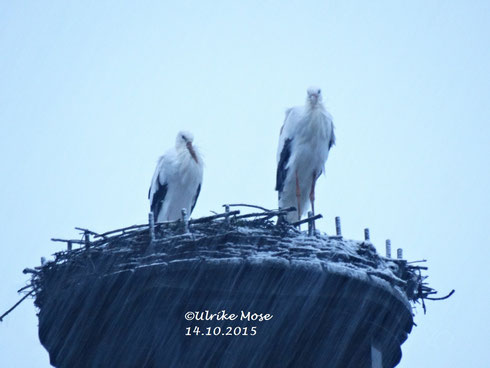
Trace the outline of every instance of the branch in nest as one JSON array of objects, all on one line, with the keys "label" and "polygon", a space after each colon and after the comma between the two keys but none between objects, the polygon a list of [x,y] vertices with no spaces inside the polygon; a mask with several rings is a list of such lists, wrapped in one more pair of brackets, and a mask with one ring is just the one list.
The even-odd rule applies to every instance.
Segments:
[{"label": "branch in nest", "polygon": [[22,298],[8,310],[2,315],[0,317],[0,322],[2,322],[4,317],[8,315],[11,312],[19,305],[28,297],[34,293],[34,290],[32,290]]},{"label": "branch in nest", "polygon": [[79,230],[85,233],[87,233],[94,236],[101,237],[104,235],[99,234],[88,229],[77,227],[74,228],[77,230]]},{"label": "branch in nest", "polygon": [[225,207],[225,206],[236,207],[245,207],[254,208],[262,210],[266,212],[270,212],[271,210],[265,208],[260,206],[255,205],[243,204],[226,204],[222,206]]},{"label": "branch in nest", "polygon": [[28,285],[27,285],[23,287],[17,291],[19,293],[29,288],[34,287],[32,286],[34,285],[30,284]]},{"label": "branch in nest", "polygon": [[320,214],[319,214],[312,217],[307,218],[296,222],[291,223],[292,226],[297,226],[308,222],[322,218],[324,217]]},{"label": "branch in nest", "polygon": [[67,243],[69,242],[77,244],[85,244],[85,241],[81,240],[71,240],[56,238],[51,238],[51,241],[56,242],[63,242]]},{"label": "branch in nest", "polygon": [[276,216],[280,216],[288,213],[290,209],[281,209],[279,210],[271,210],[267,212],[259,213],[253,213],[236,216],[236,219],[242,219],[252,217],[263,217],[266,219]]},{"label": "branch in nest", "polygon": [[216,219],[226,217],[233,216],[238,214],[241,212],[238,210],[234,211],[232,211],[225,213],[220,214],[212,216],[202,217],[197,219],[193,219],[189,221],[189,224],[192,224],[206,222]]},{"label": "branch in nest", "polygon": [[105,237],[110,234],[112,234],[118,232],[125,231],[133,229],[143,228],[148,227],[148,224],[144,224],[142,225],[135,225],[123,228],[110,231],[106,232],[102,234],[94,235],[94,237]]},{"label": "branch in nest", "polygon": [[432,300],[443,300],[448,298],[454,294],[455,290],[453,289],[449,294],[443,297],[437,298],[426,297],[425,299]]}]

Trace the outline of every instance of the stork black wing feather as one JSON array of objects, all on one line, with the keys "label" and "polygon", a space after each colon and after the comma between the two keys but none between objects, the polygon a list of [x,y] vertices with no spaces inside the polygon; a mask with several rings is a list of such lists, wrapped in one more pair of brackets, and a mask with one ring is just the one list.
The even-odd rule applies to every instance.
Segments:
[{"label": "stork black wing feather", "polygon": [[288,169],[287,170],[287,165],[291,155],[291,148],[292,138],[287,138],[284,143],[283,148],[281,152],[276,175],[276,186],[275,190],[281,193],[284,187]]},{"label": "stork black wing feather", "polygon": [[[165,199],[168,189],[168,184],[166,183],[165,182],[162,186],[159,181],[160,180],[157,180],[156,185],[157,185],[157,189],[154,194],[152,200],[151,207],[151,211],[153,212],[155,220],[157,219],[160,212],[162,208],[164,199]],[[151,192],[151,187],[150,190]]]},{"label": "stork black wing feather", "polygon": [[193,202],[191,209],[191,214],[193,210],[194,209],[197,202],[197,200],[199,196],[201,188],[201,184],[199,184],[199,185],[196,192]]}]

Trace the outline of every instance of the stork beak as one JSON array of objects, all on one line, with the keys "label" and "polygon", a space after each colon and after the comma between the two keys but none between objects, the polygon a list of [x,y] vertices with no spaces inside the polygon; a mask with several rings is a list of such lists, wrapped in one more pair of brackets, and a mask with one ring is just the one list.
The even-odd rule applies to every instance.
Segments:
[{"label": "stork beak", "polygon": [[191,142],[187,142],[186,145],[187,148],[190,154],[196,163],[198,163],[198,160],[194,149]]}]

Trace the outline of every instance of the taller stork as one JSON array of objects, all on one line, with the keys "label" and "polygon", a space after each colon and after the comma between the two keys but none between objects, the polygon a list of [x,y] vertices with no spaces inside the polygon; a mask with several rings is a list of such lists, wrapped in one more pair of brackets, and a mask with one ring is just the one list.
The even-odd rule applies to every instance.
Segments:
[{"label": "taller stork", "polygon": [[289,212],[285,219],[290,223],[301,219],[302,215],[306,212],[309,201],[314,214],[315,188],[316,181],[324,171],[330,148],[335,144],[334,127],[331,116],[323,106],[321,88],[311,87],[307,91],[307,98],[304,106],[292,107],[287,110],[284,122],[280,133],[277,157],[277,165],[276,188],[279,199],[279,208],[295,207],[297,211]]}]

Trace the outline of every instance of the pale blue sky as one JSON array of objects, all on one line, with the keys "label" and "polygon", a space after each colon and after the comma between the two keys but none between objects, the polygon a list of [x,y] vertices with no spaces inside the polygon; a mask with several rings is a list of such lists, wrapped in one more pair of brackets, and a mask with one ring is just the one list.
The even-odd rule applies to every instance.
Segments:
[{"label": "pale blue sky", "polygon": [[[402,367],[487,367],[490,361],[488,346],[490,324],[489,269],[490,147],[489,109],[490,85],[490,3],[485,1],[273,1],[155,2],[87,1],[76,4],[63,1],[39,2],[0,2],[0,168],[2,173],[0,221],[1,251],[0,313],[19,299],[15,292],[28,280],[21,269],[38,265],[39,259],[61,248],[50,237],[77,237],[74,225],[102,231],[146,221],[148,209],[146,195],[157,157],[173,144],[178,129],[191,129],[205,156],[204,186],[194,216],[205,215],[225,203],[246,202],[276,208],[274,187],[276,144],[285,108],[303,103],[308,85],[321,85],[327,107],[335,119],[337,142],[327,162],[327,175],[317,183],[317,209],[326,218],[317,225],[326,232],[334,232],[333,216],[341,215],[345,237],[360,239],[368,226],[377,249],[384,252],[384,240],[391,237],[394,248],[402,247],[408,260],[428,259],[430,285],[444,293],[456,288],[456,294],[448,301],[429,303],[427,316],[418,308],[414,330],[403,347]],[[30,299],[0,324],[0,365],[7,367],[49,367],[48,354],[38,342],[35,309]]]}]

